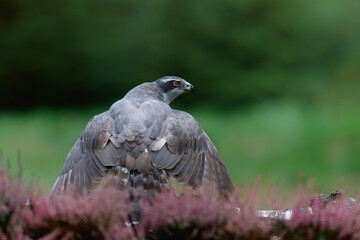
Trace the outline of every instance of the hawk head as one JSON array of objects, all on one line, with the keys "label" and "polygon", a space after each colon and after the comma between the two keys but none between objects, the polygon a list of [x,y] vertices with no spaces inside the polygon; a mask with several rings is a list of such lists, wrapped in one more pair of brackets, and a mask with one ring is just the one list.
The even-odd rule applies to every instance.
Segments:
[{"label": "hawk head", "polygon": [[182,94],[186,92],[194,92],[194,86],[188,82],[181,78],[173,76],[165,76],[155,81],[155,82],[161,93],[165,102],[170,103],[177,97]]}]

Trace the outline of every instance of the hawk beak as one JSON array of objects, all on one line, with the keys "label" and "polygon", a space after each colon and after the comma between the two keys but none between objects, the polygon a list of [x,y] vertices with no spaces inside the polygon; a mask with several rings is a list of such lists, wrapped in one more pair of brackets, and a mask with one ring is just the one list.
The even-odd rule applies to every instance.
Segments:
[{"label": "hawk beak", "polygon": [[195,90],[194,86],[191,84],[187,82],[186,81],[185,87],[183,89],[184,91],[189,92],[194,92]]}]

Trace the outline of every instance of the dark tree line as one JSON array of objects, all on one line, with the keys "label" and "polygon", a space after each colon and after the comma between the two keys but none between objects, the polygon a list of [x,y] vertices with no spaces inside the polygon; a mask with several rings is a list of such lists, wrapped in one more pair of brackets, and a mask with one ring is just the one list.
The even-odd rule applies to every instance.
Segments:
[{"label": "dark tree line", "polygon": [[186,97],[183,102],[242,105],[270,98],[311,95],[338,70],[350,65],[359,65],[358,57],[360,37],[359,2],[295,0],[285,1],[250,0],[240,1],[229,0],[219,1],[178,1],[82,0],[78,1],[12,0],[0,0],[0,108],[6,108],[45,105],[50,106],[108,104],[121,97],[134,86],[145,81],[151,81],[165,75],[179,75],[197,86],[197,97]]}]

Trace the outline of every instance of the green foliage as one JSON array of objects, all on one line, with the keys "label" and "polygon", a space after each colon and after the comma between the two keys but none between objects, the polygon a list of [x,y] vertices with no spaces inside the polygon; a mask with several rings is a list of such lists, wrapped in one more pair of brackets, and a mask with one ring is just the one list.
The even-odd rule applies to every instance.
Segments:
[{"label": "green foliage", "polygon": [[70,149],[92,116],[107,109],[112,102],[119,99],[133,87],[145,81],[152,81],[164,75],[179,75],[196,85],[196,95],[187,94],[174,103],[193,114],[215,143],[234,181],[244,186],[249,186],[257,175],[262,175],[263,183],[273,183],[289,189],[312,176],[316,177],[315,188],[330,192],[338,187],[339,179],[354,193],[359,177],[359,113],[358,109],[360,82],[360,47],[360,34],[359,1],[317,0],[276,0],[172,1],[86,0],[57,2],[41,0],[1,0],[0,8],[0,109],[36,106],[56,106],[97,105],[98,110],[32,110],[20,113],[2,110],[0,116],[0,150],[11,163],[17,161],[19,151],[24,164],[24,177],[28,182],[32,176],[48,180],[50,185],[54,182]]},{"label": "green foliage", "polygon": [[320,0],[315,2],[311,0],[269,1],[265,0],[183,1],[147,1],[111,0],[65,1],[57,2],[41,0],[26,1],[22,0],[2,0],[0,8],[0,78],[1,84],[0,107],[47,105],[69,105],[109,103],[121,97],[134,86],[145,81],[151,81],[164,75],[180,75],[197,86],[197,97],[186,97],[184,102],[204,102],[225,105],[238,105],[275,97],[292,96],[308,99],[314,91],[318,94],[335,74],[335,82],[341,83],[343,79],[337,73],[345,74],[347,79],[358,78],[358,73],[352,72],[348,68],[358,69],[360,62],[358,58],[360,35],[360,22],[358,17],[359,1]]},{"label": "green foliage", "polygon": [[[334,105],[329,109],[322,106],[312,107],[294,102],[273,102],[233,111],[205,108],[183,109],[191,113],[197,120],[215,144],[234,182],[241,187],[251,186],[256,177],[262,175],[261,188],[270,185],[277,185],[284,191],[294,191],[294,187],[312,177],[315,179],[314,187],[321,192],[327,192],[348,187],[349,193],[354,195],[358,189],[355,183],[360,180],[358,175],[360,152],[358,148],[360,132],[360,113],[352,107],[346,106]],[[29,181],[33,176],[39,180],[46,180],[51,187],[61,170],[68,153],[92,116],[107,109],[106,108],[93,110],[40,110],[24,113],[3,113],[0,117],[0,148],[13,167],[16,165],[18,152],[20,151],[24,167],[23,175],[25,180]]]}]

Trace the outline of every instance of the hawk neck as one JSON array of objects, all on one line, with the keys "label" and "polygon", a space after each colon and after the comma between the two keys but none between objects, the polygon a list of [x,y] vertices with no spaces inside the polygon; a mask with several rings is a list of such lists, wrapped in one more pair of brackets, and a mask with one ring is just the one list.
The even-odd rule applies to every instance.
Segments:
[{"label": "hawk neck", "polygon": [[136,87],[131,90],[125,95],[124,99],[132,99],[139,103],[142,103],[146,101],[152,100],[156,100],[165,102],[163,94],[156,84],[153,82],[149,83],[144,83]]}]

